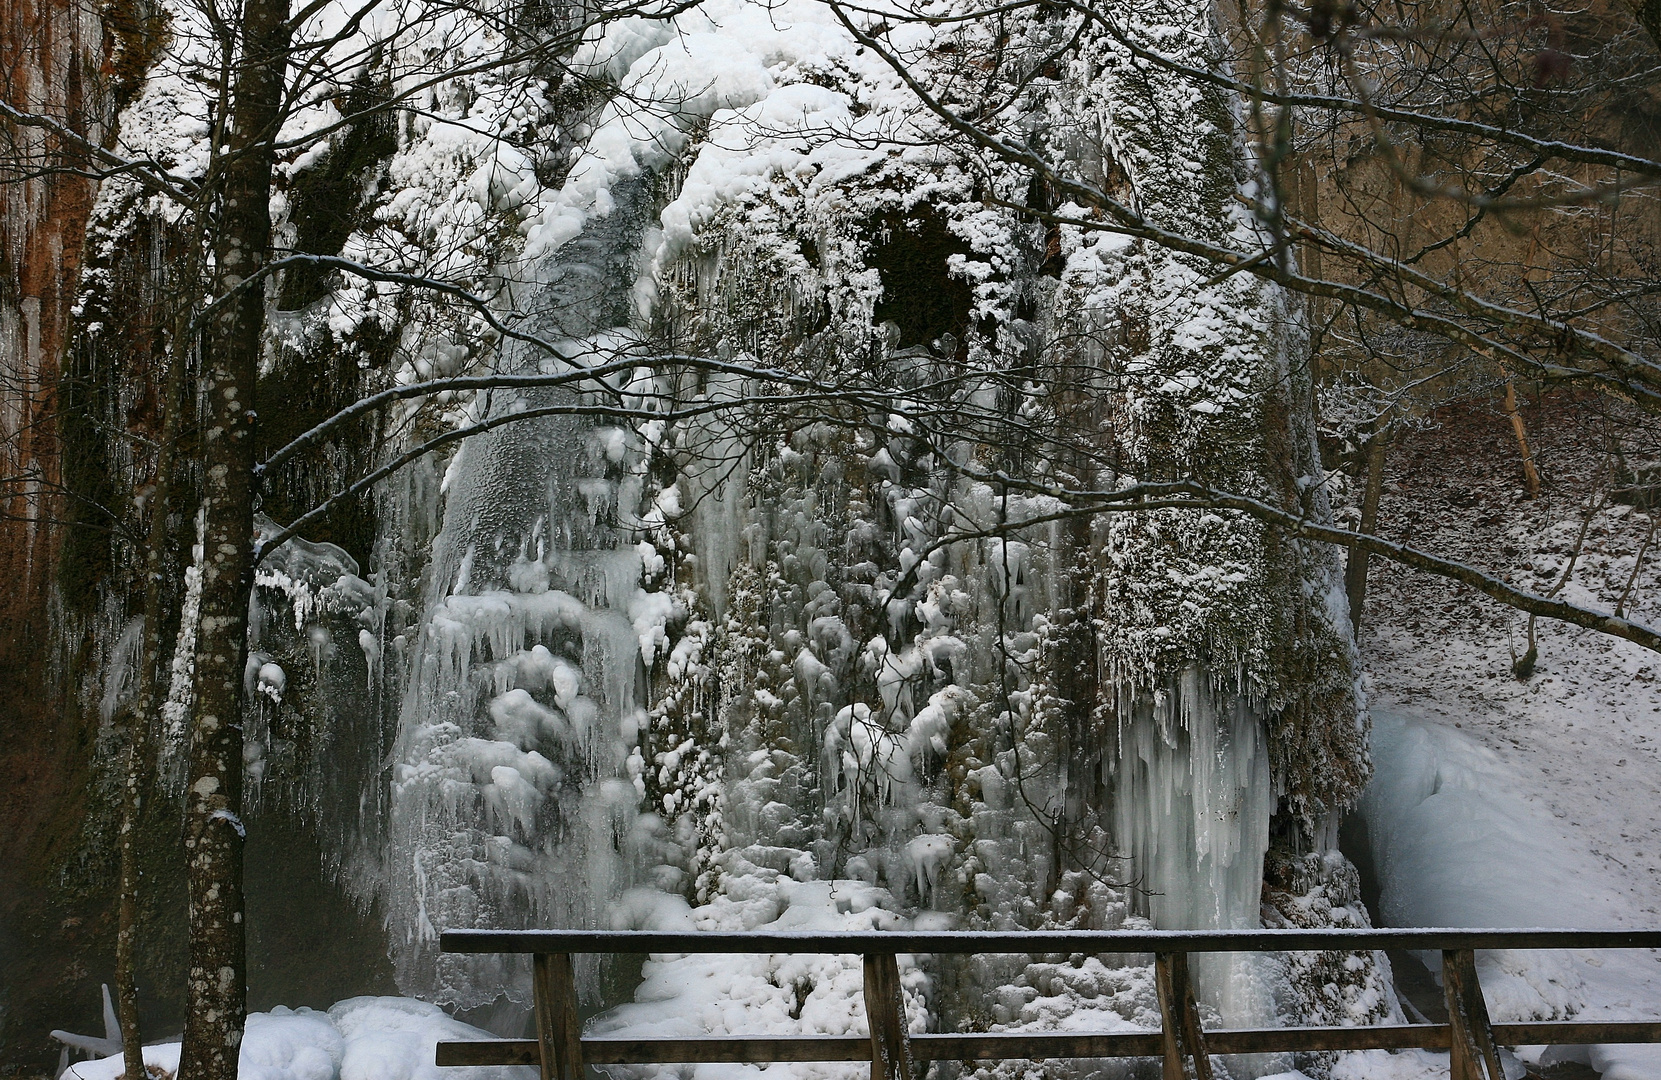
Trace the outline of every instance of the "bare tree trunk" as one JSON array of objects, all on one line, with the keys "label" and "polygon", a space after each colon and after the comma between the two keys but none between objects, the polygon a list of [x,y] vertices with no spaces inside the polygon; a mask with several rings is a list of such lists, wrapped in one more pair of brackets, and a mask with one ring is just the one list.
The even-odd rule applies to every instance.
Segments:
[{"label": "bare tree trunk", "polygon": [[190,941],[186,1023],[179,1073],[181,1080],[235,1080],[246,1011],[246,933],[243,897],[242,748],[241,709],[249,598],[253,574],[255,388],[265,317],[264,285],[244,285],[268,261],[271,241],[269,206],[274,140],[279,123],[290,36],[287,0],[245,0],[240,25],[243,34],[221,188],[219,229],[214,244],[214,297],[234,296],[206,325],[203,341],[204,390],[209,417],[203,434],[205,534],[194,709],[185,818]]},{"label": "bare tree trunk", "polygon": [[1527,495],[1531,500],[1539,496],[1541,483],[1524,422],[1518,407],[1514,382],[1511,378],[1507,376],[1504,403],[1504,407],[1513,429],[1521,454]]},{"label": "bare tree trunk", "polygon": [[[1359,532],[1372,535],[1376,530],[1389,437],[1389,420],[1387,415],[1364,447],[1365,478]],[[1359,643],[1369,566],[1369,552],[1362,548],[1351,548],[1348,552],[1345,571],[1345,587],[1354,634]]]},{"label": "bare tree trunk", "polygon": [[162,425],[158,445],[155,487],[151,497],[151,516],[146,556],[142,646],[136,691],[129,715],[130,734],[120,837],[120,865],[116,970],[116,1001],[123,1048],[126,1080],[146,1080],[138,1012],[135,954],[140,889],[142,885],[137,834],[147,797],[154,785],[154,735],[157,717],[157,692],[162,664],[165,553],[168,540],[168,511],[172,492],[183,362],[170,354],[161,392]]}]

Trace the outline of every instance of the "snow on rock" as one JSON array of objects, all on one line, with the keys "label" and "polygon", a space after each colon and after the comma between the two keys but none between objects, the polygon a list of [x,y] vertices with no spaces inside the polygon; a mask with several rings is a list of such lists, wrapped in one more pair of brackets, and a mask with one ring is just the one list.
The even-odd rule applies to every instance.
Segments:
[{"label": "snow on rock", "polygon": [[[598,1036],[646,1038],[696,1037],[707,1034],[758,1035],[864,1035],[868,1033],[863,1001],[863,965],[858,955],[796,954],[654,954],[645,963],[633,1003],[619,1006],[591,1020],[586,1033]],[[783,875],[765,873],[729,880],[727,890],[697,909],[657,907],[655,916],[671,918],[674,929],[774,932],[910,929],[910,923],[895,912],[892,895],[861,880],[798,881]],[[801,1063],[767,1068],[738,1064],[703,1064],[687,1066],[627,1066],[614,1070],[619,1077],[678,1076],[692,1080],[737,1080],[783,1069],[798,1080],[848,1080],[869,1073],[869,1066],[850,1063]],[[928,976],[905,956],[901,956],[901,979],[910,1031],[928,1031]]]},{"label": "snow on rock", "polygon": [[565,716],[556,709],[545,706],[536,701],[526,689],[517,688],[493,699],[487,709],[494,724],[497,737],[516,744],[526,751],[531,750],[545,739],[565,742],[569,736],[569,724]]},{"label": "snow on rock", "polygon": [[1444,1080],[1449,1074],[1449,1060],[1447,1055],[1421,1050],[1408,1050],[1397,1052],[1380,1050],[1354,1052],[1342,1055],[1330,1071],[1330,1080]]}]

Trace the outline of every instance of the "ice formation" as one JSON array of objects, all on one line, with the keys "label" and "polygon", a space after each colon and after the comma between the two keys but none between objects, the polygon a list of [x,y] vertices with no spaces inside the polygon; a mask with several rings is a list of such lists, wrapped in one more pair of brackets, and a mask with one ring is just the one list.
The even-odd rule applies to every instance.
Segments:
[{"label": "ice formation", "polygon": [[611,521],[639,512],[615,495],[629,489],[635,455],[625,443],[584,425],[556,419],[514,425],[470,443],[449,476],[444,523],[435,540],[424,615],[405,642],[409,671],[395,739],[387,847],[381,864],[400,975],[463,1007],[490,1003],[505,987],[498,965],[435,955],[437,930],[466,924],[599,925],[616,896],[649,878],[663,847],[661,819],[645,811],[628,769],[646,716],[645,661],[676,606],[674,595],[642,590],[644,558]]},{"label": "ice formation", "polygon": [[[1101,491],[1177,470],[1322,512],[1297,310],[1278,290],[1113,234],[1042,224],[1009,207],[1048,198],[1015,168],[969,169],[888,66],[814,0],[711,0],[669,18],[603,25],[567,59],[587,78],[581,116],[560,114],[561,86],[528,69],[492,69],[427,100],[368,174],[369,223],[344,240],[344,257],[444,277],[496,297],[505,317],[549,347],[504,340],[472,313],[347,277],[304,309],[273,316],[281,350],[346,349],[373,328],[397,341],[391,379],[407,384],[464,371],[568,373],[602,361],[627,361],[589,386],[437,394],[395,410],[380,430],[399,447],[420,431],[534,415],[472,436],[382,486],[372,558],[362,567],[337,546],[292,540],[264,558],[252,624],[248,766],[256,800],[291,800],[311,816],[354,894],[382,904],[401,988],[455,1007],[528,1000],[526,971],[503,960],[438,955],[437,932],[455,926],[596,926],[669,917],[691,925],[1252,926],[1259,921],[1272,819],[1310,845],[1365,779],[1365,722],[1332,552],[1283,539],[1238,517],[1178,508],[1066,521],[1060,479]],[[1238,138],[1238,103],[1135,64],[1119,43],[1044,10],[1021,11],[1007,27],[1012,55],[1039,55],[1077,29],[1073,59],[1024,80],[1022,125],[1167,229],[1255,243],[1258,224],[1235,197],[1256,183]],[[1147,967],[979,957],[910,975],[915,1025],[1115,1028],[1149,1019]],[[764,1023],[781,1009],[824,1030],[855,1030],[844,961],[769,958],[738,967],[655,958],[633,1003],[601,1022],[637,1030]],[[830,400],[767,414],[763,381],[652,360],[666,352],[874,380],[890,405]],[[1218,964],[1200,973],[1207,1008],[1233,1021],[1268,1022],[1298,1005],[1284,969],[1256,962]],[[438,40],[454,64],[504,46],[486,22],[452,9],[379,59],[389,85],[417,77]],[[1208,64],[1214,28],[1202,6],[1146,0],[1128,14],[1170,54]],[[978,422],[1009,415],[1103,434],[1079,463],[983,439]],[[977,22],[911,29],[925,75],[951,85],[953,55],[1006,46]],[[187,169],[195,150],[174,124],[124,127],[130,145]],[[724,988],[731,1014],[705,1015],[673,985],[691,977]],[[1024,374],[1050,363],[1089,373],[1040,393]],[[320,97],[291,121],[302,132],[340,119],[334,100]],[[104,219],[137,213],[136,193],[110,189]],[[180,86],[160,81],[132,109],[156,111]],[[327,154],[284,162],[296,185]],[[962,430],[934,433],[933,415],[963,416]],[[1352,1021],[1388,1008],[1359,994]],[[1096,399],[1098,412],[1067,414],[1075,396]]]},{"label": "ice formation", "polygon": [[[1410,925],[1615,927],[1648,925],[1648,888],[1639,890],[1637,903],[1619,887],[1600,856],[1525,790],[1515,765],[1442,719],[1392,709],[1378,712],[1375,741],[1378,770],[1361,807],[1380,881],[1382,912],[1390,922]],[[1654,1002],[1661,987],[1653,959],[1642,952],[1612,951],[1498,951],[1479,954],[1479,975],[1495,1021],[1537,1018],[1637,1019],[1639,1006]],[[1610,1080],[1635,1080],[1661,1073],[1661,1050],[1652,1045],[1521,1047],[1517,1052],[1543,1068],[1564,1060],[1588,1065]],[[1435,970],[1440,968],[1440,956],[1428,952],[1422,959]]]}]

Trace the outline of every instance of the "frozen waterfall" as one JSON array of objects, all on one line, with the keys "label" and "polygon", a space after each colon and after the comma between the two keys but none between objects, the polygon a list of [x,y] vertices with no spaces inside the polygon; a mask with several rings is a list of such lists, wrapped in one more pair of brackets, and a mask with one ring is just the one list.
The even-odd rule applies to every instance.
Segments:
[{"label": "frozen waterfall", "polygon": [[[1270,819],[1277,801],[1261,715],[1246,697],[1217,688],[1203,668],[1186,669],[1174,687],[1132,697],[1121,706],[1119,755],[1112,763],[1117,832],[1138,904],[1161,929],[1243,929],[1259,927],[1264,855],[1268,848]],[[1206,955],[1195,958],[1199,993],[1234,1026],[1269,1026],[1275,1021],[1273,976],[1256,955]]]},{"label": "frozen waterfall", "polygon": [[[556,348],[507,341],[423,343],[421,357],[464,355],[471,370],[568,372],[592,357],[660,356],[602,387],[484,392],[412,406],[403,429],[545,413],[472,436],[383,493],[381,535],[356,616],[293,607],[296,634],[318,625],[317,668],[351,661],[320,693],[374,697],[376,761],[359,761],[363,847],[350,882],[383,904],[400,988],[462,1009],[529,1000],[521,961],[439,955],[436,935],[448,927],[768,926],[1249,928],[1261,922],[1270,825],[1330,812],[1365,769],[1342,766],[1364,737],[1345,627],[1326,607],[1337,564],[1315,547],[1288,549],[1248,520],[1177,505],[1073,520],[1050,478],[1108,492],[1140,475],[1203,475],[1254,493],[1300,486],[1314,447],[1264,435],[1262,417],[1291,411],[1298,327],[1285,298],[1243,275],[1210,281],[1182,262],[1092,233],[1054,235],[996,203],[1026,197],[1028,177],[980,177],[927,150],[940,132],[919,129],[903,154],[872,152],[871,137],[922,123],[901,86],[817,6],[718,0],[663,25],[614,27],[582,53],[634,106],[597,104],[562,185],[512,205],[516,249],[503,309]],[[909,971],[918,1024],[1038,1030],[1077,1013],[1079,1030],[1148,1023],[1152,985],[1144,965],[978,956]],[[1243,211],[1194,205],[1193,164],[1234,178],[1237,148],[1219,127],[1172,149],[1125,104],[1146,95],[1105,61],[1057,92],[1142,155],[1121,163],[1167,225],[1244,243],[1256,225]],[[1231,1025],[1269,1025],[1288,1012],[1288,976],[1273,959],[1198,961],[1203,1004]],[[786,1012],[839,995],[852,970],[831,963],[784,987],[761,960],[732,979]],[[308,691],[279,663],[249,670],[254,698],[276,704]],[[875,390],[794,403],[785,389],[822,375]],[[664,353],[792,372],[793,381],[662,360]],[[1079,443],[1070,462],[1025,440],[1036,430]],[[652,1023],[645,1000],[604,1023]],[[934,438],[927,418],[970,418]],[[661,965],[640,993],[663,993]]]}]

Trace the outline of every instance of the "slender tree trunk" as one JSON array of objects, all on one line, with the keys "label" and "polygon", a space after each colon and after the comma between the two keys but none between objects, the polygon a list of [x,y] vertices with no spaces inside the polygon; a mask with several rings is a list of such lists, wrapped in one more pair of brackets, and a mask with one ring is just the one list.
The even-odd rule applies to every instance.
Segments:
[{"label": "slender tree trunk", "polygon": [[1539,496],[1541,483],[1528,437],[1526,427],[1518,406],[1514,382],[1511,378],[1507,377],[1503,406],[1511,424],[1521,455],[1527,495],[1531,500]]},{"label": "slender tree trunk", "polygon": [[[1365,475],[1359,531],[1364,534],[1376,533],[1378,516],[1389,437],[1388,415],[1364,446],[1364,462]],[[1354,635],[1359,643],[1369,567],[1369,552],[1360,548],[1352,548],[1348,551],[1345,572],[1345,587]]]},{"label": "slender tree trunk", "polygon": [[[264,287],[243,288],[205,327],[203,341],[204,389],[208,418],[203,434],[205,531],[200,623],[185,822],[190,941],[186,1023],[179,1076],[183,1080],[235,1080],[246,1011],[246,966],[242,866],[243,847],[241,711],[248,609],[253,573],[255,387],[264,325]],[[214,244],[214,297],[227,297],[268,261],[271,241],[269,206],[274,138],[279,125],[290,35],[287,0],[245,0],[241,16],[242,52],[237,65],[228,146],[220,188],[218,232]]]},{"label": "slender tree trunk", "polygon": [[146,1080],[138,1012],[135,952],[137,945],[137,919],[142,882],[138,846],[138,831],[147,798],[155,783],[154,746],[162,655],[165,556],[168,539],[168,511],[172,493],[183,363],[176,356],[167,356],[168,367],[161,390],[162,425],[159,439],[145,570],[142,647],[136,692],[129,714],[130,735],[120,838],[120,868],[116,972],[116,999],[127,1080]]}]

